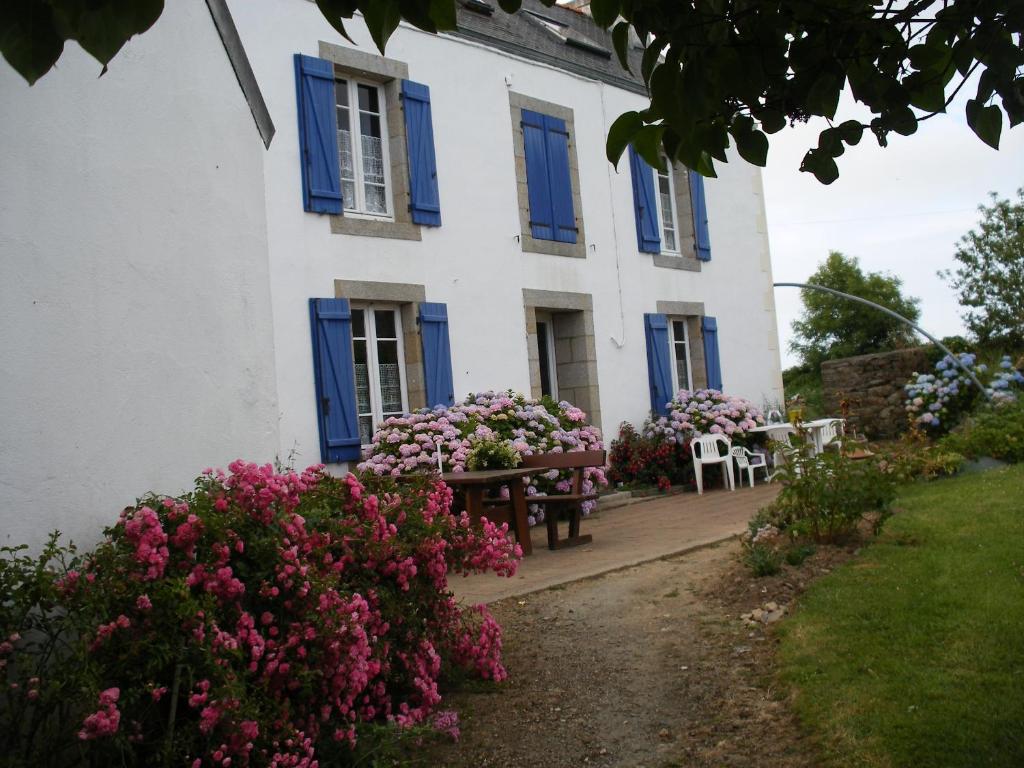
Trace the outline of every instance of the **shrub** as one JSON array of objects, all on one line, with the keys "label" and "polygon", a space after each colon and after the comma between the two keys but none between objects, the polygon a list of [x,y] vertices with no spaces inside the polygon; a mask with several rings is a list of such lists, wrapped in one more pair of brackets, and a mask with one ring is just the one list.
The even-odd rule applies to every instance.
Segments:
[{"label": "shrub", "polygon": [[333,766],[349,764],[361,728],[382,722],[405,728],[427,723],[440,700],[437,681],[446,666],[467,668],[483,678],[503,680],[500,629],[482,605],[463,613],[447,586],[448,574],[490,571],[511,576],[520,553],[500,527],[471,528],[468,517],[450,514],[450,489],[428,477],[401,484],[372,476],[365,486],[354,475],[335,479],[316,466],[298,474],[238,461],[227,472],[206,470],[193,491],[175,499],[151,495],[125,510],[97,548],[83,558],[52,541],[37,559],[9,548],[0,562],[2,661],[8,695],[0,710],[5,765],[238,765],[313,766],[329,757]]},{"label": "shrub", "polygon": [[609,466],[608,477],[611,482],[635,485],[656,485],[664,491],[673,484],[689,483],[694,476],[688,441],[678,441],[674,435],[670,439],[661,431],[652,429],[649,421],[645,424],[643,433],[638,432],[631,424],[624,422],[620,425],[619,437],[612,442],[609,454]]},{"label": "shrub", "polygon": [[486,470],[509,469],[518,466],[522,460],[521,455],[509,441],[499,440],[489,438],[476,441],[468,454],[466,465],[469,470]]},{"label": "shrub", "polygon": [[741,539],[742,554],[741,559],[744,564],[750,568],[755,578],[777,574],[781,569],[782,557],[780,550],[781,533],[780,529],[769,521],[766,515],[761,510],[748,524],[748,531]]},{"label": "shrub", "polygon": [[767,518],[777,527],[795,537],[806,536],[819,543],[837,543],[854,533],[862,520],[874,514],[876,533],[889,512],[889,508],[896,495],[896,478],[889,462],[878,456],[855,460],[829,450],[815,456],[809,446],[801,445],[786,451],[786,464],[777,471],[784,485],[779,495],[764,511]]},{"label": "shrub", "polygon": [[790,565],[795,567],[800,565],[809,557],[816,553],[816,549],[812,544],[795,544],[785,551],[785,561]]},{"label": "shrub", "polygon": [[[586,423],[586,413],[567,402],[556,403],[548,397],[538,401],[510,391],[503,393],[487,392],[469,395],[465,401],[454,406],[419,411],[385,420],[374,435],[372,444],[359,468],[380,475],[397,476],[436,466],[439,450],[447,471],[462,471],[469,468],[468,462],[475,440],[507,442],[511,448],[521,455],[602,448],[600,430]],[[571,472],[553,470],[524,480],[528,496],[543,492],[568,492]],[[592,493],[595,487],[608,484],[603,468],[586,468],[584,472],[583,493]],[[532,505],[531,525],[542,518],[542,512]],[[583,513],[589,513],[596,504],[592,501],[583,504]]]},{"label": "shrub", "polygon": [[909,481],[921,478],[927,480],[954,475],[960,470],[964,461],[963,455],[942,446],[928,443],[919,430],[912,429],[903,439],[890,450],[891,462],[896,475],[902,480]]},{"label": "shrub", "polygon": [[696,435],[709,434],[724,434],[736,443],[744,445],[748,430],[765,423],[761,411],[745,399],[727,395],[715,389],[680,390],[669,404],[669,415],[658,419],[651,427],[652,431],[659,430],[668,438],[674,438],[678,441],[687,441]]},{"label": "shrub", "polygon": [[[931,434],[940,435],[950,430],[975,406],[981,393],[952,357],[946,355],[935,364],[935,373],[914,375],[904,388],[906,393],[905,408],[913,426],[927,430]],[[976,356],[971,353],[960,353],[956,358],[972,370],[994,403],[1017,401],[1019,391],[1024,383],[1024,374],[1014,368],[1008,355],[1002,358],[997,369],[991,372],[986,364],[976,364]]]},{"label": "shrub", "polygon": [[956,429],[940,441],[938,449],[958,453],[973,459],[986,456],[1010,462],[1024,461],[1024,401],[998,403],[982,409],[967,419]]},{"label": "shrub", "polygon": [[780,572],[782,568],[782,556],[777,548],[768,544],[754,543],[744,548],[743,561],[751,570],[755,577],[761,577],[774,575]]}]

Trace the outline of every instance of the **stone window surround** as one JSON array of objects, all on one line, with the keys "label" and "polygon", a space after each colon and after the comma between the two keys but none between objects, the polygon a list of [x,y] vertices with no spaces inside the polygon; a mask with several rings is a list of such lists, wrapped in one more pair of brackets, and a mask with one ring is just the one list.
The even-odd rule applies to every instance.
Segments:
[{"label": "stone window surround", "polygon": [[526,326],[531,397],[541,398],[539,351],[537,340],[536,311],[543,310],[551,313],[555,344],[556,374],[559,391],[559,399],[571,402],[586,412],[591,424],[600,427],[601,418],[593,316],[593,302],[591,294],[529,289],[523,288],[523,298]]},{"label": "stone window surround", "polygon": [[[689,171],[683,164],[672,164],[672,183],[674,192],[677,217],[677,229],[676,234],[679,254],[670,254],[666,253],[652,254],[654,266],[697,272],[701,272],[701,262],[696,256],[695,228],[688,175]],[[654,169],[655,179],[655,194],[659,194],[657,176],[657,169]],[[659,220],[659,235],[663,234],[661,230],[661,221]]]},{"label": "stone window surround", "polygon": [[405,376],[409,411],[426,407],[425,374],[423,366],[422,347],[418,321],[418,304],[427,300],[424,285],[335,279],[334,283],[335,297],[363,303],[377,302],[398,305],[400,312],[405,360]]},{"label": "stone window surround", "polygon": [[325,42],[319,41],[319,57],[334,63],[336,77],[350,77],[379,84],[384,92],[385,120],[388,131],[388,147],[390,158],[390,179],[393,220],[382,220],[355,215],[329,214],[331,233],[421,241],[420,226],[412,222],[410,206],[408,159],[400,82],[409,77],[408,65],[403,62]]},{"label": "stone window surround", "polygon": [[[514,92],[509,90],[510,113],[513,131],[513,155],[517,185],[517,195],[521,228],[521,248],[525,252],[580,258],[586,258],[586,243],[582,211],[578,162],[576,152],[574,117],[572,109]],[[565,121],[568,133],[569,167],[577,235],[576,243],[536,239],[532,236],[522,123],[522,109],[539,112]]]},{"label": "stone window surround", "polygon": [[656,304],[656,311],[667,316],[671,320],[681,318],[686,320],[689,343],[692,385],[694,389],[703,389],[707,387],[707,378],[706,361],[704,351],[701,319],[705,314],[704,302],[687,302],[658,300]]}]

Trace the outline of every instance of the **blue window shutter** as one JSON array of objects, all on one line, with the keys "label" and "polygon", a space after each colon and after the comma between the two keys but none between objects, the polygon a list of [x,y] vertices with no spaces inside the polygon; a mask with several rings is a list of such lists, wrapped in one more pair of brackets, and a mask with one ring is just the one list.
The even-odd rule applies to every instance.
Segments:
[{"label": "blue window shutter", "polygon": [[535,239],[555,240],[554,221],[551,198],[549,162],[547,149],[545,115],[524,109],[521,112],[530,215],[531,233]]},{"label": "blue window shutter", "polygon": [[697,258],[703,261],[711,261],[711,251],[704,186],[704,178],[697,172],[688,169],[688,174],[691,197]]},{"label": "blue window shutter", "polygon": [[405,120],[410,182],[410,209],[413,222],[420,225],[441,226],[441,219],[430,95],[429,86],[402,79],[401,88]]},{"label": "blue window shutter", "polygon": [[634,147],[630,144],[629,149],[638,245],[640,251],[648,253],[660,253],[661,249],[660,235],[655,195],[654,174],[652,167],[638,154]]},{"label": "blue window shutter", "polygon": [[303,207],[308,212],[340,214],[342,209],[339,156],[337,141],[337,121],[334,71],[332,62],[295,53],[294,60],[296,83]]},{"label": "blue window shutter", "polygon": [[419,308],[420,329],[422,344],[427,403],[429,407],[454,404],[454,393],[447,309],[446,305],[441,303],[420,303]]},{"label": "blue window shutter", "polygon": [[719,351],[717,323],[716,318],[705,315],[702,319],[702,331],[708,387],[712,389],[721,390],[722,386],[721,364]]},{"label": "blue window shutter", "polygon": [[665,314],[648,313],[644,315],[651,408],[652,412],[658,415],[668,415],[667,403],[673,398],[672,385],[668,321]]},{"label": "blue window shutter", "polygon": [[309,300],[318,421],[322,462],[327,463],[359,460],[360,456],[360,440],[357,415],[350,306],[347,299],[313,299]]},{"label": "blue window shutter", "polygon": [[547,144],[548,166],[552,208],[552,219],[554,226],[554,240],[561,242],[577,243],[577,231],[571,182],[571,173],[569,164],[568,137],[565,121],[551,116],[545,116],[545,131]]}]

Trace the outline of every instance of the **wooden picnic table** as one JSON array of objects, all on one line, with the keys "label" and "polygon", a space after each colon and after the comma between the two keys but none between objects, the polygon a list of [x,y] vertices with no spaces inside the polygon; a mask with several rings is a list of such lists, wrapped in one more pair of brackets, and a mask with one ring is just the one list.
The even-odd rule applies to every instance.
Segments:
[{"label": "wooden picnic table", "polygon": [[[526,556],[532,553],[525,488],[522,479],[539,472],[544,468],[520,468],[510,469],[454,472],[442,473],[441,478],[462,500],[466,511],[473,521],[483,516],[495,523],[507,522]],[[494,504],[493,500],[485,507],[485,499],[489,491],[499,492],[506,485],[509,490],[508,504]]]}]

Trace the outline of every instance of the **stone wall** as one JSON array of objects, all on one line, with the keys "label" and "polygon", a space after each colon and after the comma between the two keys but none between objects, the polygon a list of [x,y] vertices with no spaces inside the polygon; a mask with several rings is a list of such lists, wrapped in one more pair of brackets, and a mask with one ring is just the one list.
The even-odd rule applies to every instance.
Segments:
[{"label": "stone wall", "polygon": [[915,372],[923,372],[930,369],[925,346],[884,353],[865,355],[837,360],[826,361],[821,367],[823,395],[826,414],[840,414],[842,400],[847,402],[849,410],[848,425],[872,438],[892,438],[906,428],[903,386]]}]

